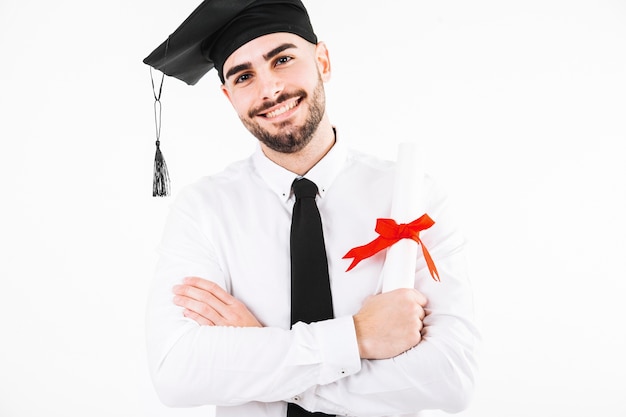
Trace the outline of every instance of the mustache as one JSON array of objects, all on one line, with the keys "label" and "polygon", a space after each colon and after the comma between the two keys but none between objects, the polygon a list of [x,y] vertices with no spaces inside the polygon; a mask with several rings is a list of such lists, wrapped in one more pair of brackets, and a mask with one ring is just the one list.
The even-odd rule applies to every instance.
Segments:
[{"label": "mustache", "polygon": [[296,97],[300,97],[301,99],[305,99],[307,97],[307,93],[303,90],[298,90],[293,92],[285,92],[278,96],[275,100],[271,101],[265,102],[261,105],[252,109],[248,113],[248,117],[252,118],[285,101]]}]

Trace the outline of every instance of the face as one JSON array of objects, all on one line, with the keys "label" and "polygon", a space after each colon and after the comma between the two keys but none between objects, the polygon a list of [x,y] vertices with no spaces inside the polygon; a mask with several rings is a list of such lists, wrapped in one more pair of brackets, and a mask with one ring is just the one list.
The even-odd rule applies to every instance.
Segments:
[{"label": "face", "polygon": [[330,78],[330,65],[326,48],[322,43],[314,45],[296,35],[285,33],[275,33],[252,40],[235,51],[224,63],[225,84],[221,88],[237,112],[241,120],[248,130],[268,148],[280,153],[295,153],[304,148],[314,137],[319,125],[325,114],[325,96],[323,83]]}]

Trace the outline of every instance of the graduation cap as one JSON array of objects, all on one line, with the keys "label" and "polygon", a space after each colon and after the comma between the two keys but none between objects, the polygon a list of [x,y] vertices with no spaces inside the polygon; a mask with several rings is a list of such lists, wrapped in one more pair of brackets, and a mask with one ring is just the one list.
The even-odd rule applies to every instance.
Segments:
[{"label": "graduation cap", "polygon": [[[311,25],[307,11],[300,0],[204,0],[176,30],[146,58],[143,62],[167,75],[181,80],[190,85],[195,85],[206,73],[215,68],[222,82],[224,82],[223,65],[227,58],[236,50],[248,42],[261,36],[273,33],[284,32],[296,34],[312,43],[317,43],[317,38]],[[169,177],[165,163],[160,150],[160,116],[161,110],[160,99],[163,82],[163,77],[157,93],[153,79],[152,82],[155,100],[155,116],[157,134],[153,196],[164,196],[169,194]]]},{"label": "graduation cap", "polygon": [[146,58],[143,62],[168,75],[179,79],[193,86],[212,68],[216,68],[220,79],[224,82],[222,68],[225,61],[234,51],[246,43],[260,36],[280,32],[294,33],[313,43],[317,43],[317,38],[313,31],[307,11],[300,0],[204,0],[169,37]]}]

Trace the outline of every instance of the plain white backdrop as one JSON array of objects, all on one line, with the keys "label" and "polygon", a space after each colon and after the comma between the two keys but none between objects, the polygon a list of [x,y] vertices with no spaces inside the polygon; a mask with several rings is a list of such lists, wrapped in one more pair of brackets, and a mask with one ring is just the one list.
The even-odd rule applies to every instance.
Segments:
[{"label": "plain white backdrop", "polygon": [[[307,0],[315,30],[330,49],[334,73],[327,87],[330,117],[352,146],[393,160],[398,142],[417,137],[427,151],[427,169],[447,187],[469,241],[477,317],[484,336],[479,384],[473,405],[461,415],[471,417],[532,417],[626,416],[626,347],[626,219],[626,4],[623,0],[431,1],[365,1]],[[177,410],[161,406],[152,389],[144,357],[144,305],[156,258],[155,251],[171,199],[151,198],[151,181],[155,139],[149,69],[141,62],[197,5],[199,1],[36,1],[0,0],[0,417],[132,416],[159,417],[213,416],[212,407]],[[212,72],[194,87],[166,78],[163,95],[162,148],[170,169],[174,195],[186,184],[249,155],[255,145],[220,92],[217,76]]]}]

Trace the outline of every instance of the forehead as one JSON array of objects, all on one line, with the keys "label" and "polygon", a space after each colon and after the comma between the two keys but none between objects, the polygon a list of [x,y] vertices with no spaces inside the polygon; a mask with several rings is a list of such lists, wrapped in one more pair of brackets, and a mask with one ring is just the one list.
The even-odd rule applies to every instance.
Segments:
[{"label": "forehead", "polygon": [[233,52],[226,60],[223,67],[225,73],[230,67],[244,63],[253,63],[260,60],[264,61],[264,55],[281,45],[288,44],[293,44],[296,49],[303,49],[314,45],[297,35],[290,33],[280,32],[261,36],[250,41]]}]

